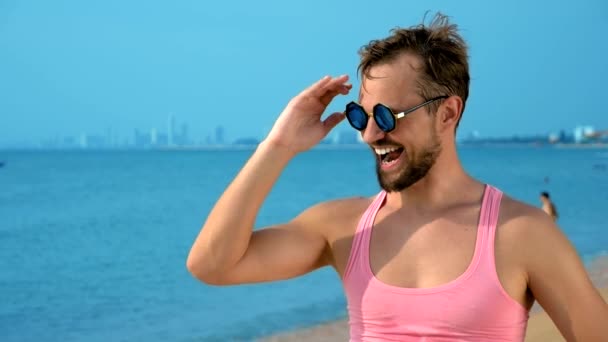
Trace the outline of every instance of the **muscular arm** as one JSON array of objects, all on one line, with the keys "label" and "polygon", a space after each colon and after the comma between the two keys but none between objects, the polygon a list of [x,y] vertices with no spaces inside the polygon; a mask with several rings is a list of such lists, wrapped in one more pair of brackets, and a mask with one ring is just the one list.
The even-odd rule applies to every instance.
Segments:
[{"label": "muscular arm", "polygon": [[546,311],[564,337],[569,341],[604,341],[608,335],[608,306],[593,285],[580,259],[572,245],[550,218],[539,211],[535,211],[527,220],[528,238],[524,243],[525,258],[530,290],[539,303]]},{"label": "muscular arm", "polygon": [[205,282],[215,284],[230,284],[284,279],[305,273],[325,264],[323,254],[326,244],[325,237],[319,232],[314,210],[303,214],[289,223],[253,232],[253,226],[261,205],[290,159],[298,153],[310,149],[326,136],[328,132],[344,118],[343,114],[335,113],[321,121],[322,112],[336,95],[348,93],[352,85],[345,83],[349,78],[345,75],[335,78],[325,77],[293,98],[280,116],[266,139],[258,148],[214,206],[190,251],[187,261],[187,268],[195,277]]},{"label": "muscular arm", "polygon": [[292,156],[288,150],[269,144],[262,144],[247,163],[213,208],[202,230],[192,246],[187,262],[187,267],[194,276],[203,281],[216,284],[228,284],[281,279],[301,274],[311,270],[318,263],[325,245],[323,236],[316,234],[306,226],[308,222],[304,219],[296,219],[287,224],[260,230],[253,232],[253,226],[258,212],[265,198]]}]

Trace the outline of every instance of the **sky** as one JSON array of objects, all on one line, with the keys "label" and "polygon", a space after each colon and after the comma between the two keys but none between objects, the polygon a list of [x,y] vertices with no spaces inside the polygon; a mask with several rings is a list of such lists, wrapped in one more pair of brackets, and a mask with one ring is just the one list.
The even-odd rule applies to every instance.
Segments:
[{"label": "sky", "polygon": [[[263,138],[290,98],[324,75],[349,74],[355,87],[360,85],[356,72],[359,48],[371,40],[386,37],[392,28],[418,25],[427,11],[441,11],[457,24],[469,46],[471,82],[470,95],[459,129],[459,135],[476,131],[482,136],[503,136],[570,131],[578,125],[591,125],[599,129],[608,129],[607,89],[608,71],[608,2],[603,0],[473,1],[336,1],[324,0],[294,1],[106,0],[102,1],[56,0],[0,0],[0,145],[83,134],[104,134],[109,131],[121,137],[132,137],[134,129],[166,131],[168,113],[173,113],[179,125],[187,122],[191,136],[198,141],[213,133],[218,125],[224,126],[227,140],[247,136]],[[334,101],[327,112],[342,110],[345,104],[357,96],[355,91]],[[335,130],[350,129],[344,121]]]}]

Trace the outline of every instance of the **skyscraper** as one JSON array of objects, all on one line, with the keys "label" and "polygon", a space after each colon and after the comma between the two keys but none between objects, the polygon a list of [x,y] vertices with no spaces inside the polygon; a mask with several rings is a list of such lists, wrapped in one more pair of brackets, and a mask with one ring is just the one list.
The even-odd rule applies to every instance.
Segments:
[{"label": "skyscraper", "polygon": [[224,143],[224,127],[220,125],[221,126],[217,126],[215,132],[215,143],[219,145],[225,144]]},{"label": "skyscraper", "polygon": [[172,112],[170,112],[168,116],[167,127],[167,143],[170,147],[171,146],[175,144],[175,128],[176,124],[175,122],[175,118]]},{"label": "skyscraper", "polygon": [[188,127],[187,123],[183,123],[181,124],[181,128],[178,144],[181,145],[187,145],[189,144]]},{"label": "skyscraper", "polygon": [[150,131],[150,144],[153,146],[157,145],[158,138],[158,134],[156,128],[152,128]]}]

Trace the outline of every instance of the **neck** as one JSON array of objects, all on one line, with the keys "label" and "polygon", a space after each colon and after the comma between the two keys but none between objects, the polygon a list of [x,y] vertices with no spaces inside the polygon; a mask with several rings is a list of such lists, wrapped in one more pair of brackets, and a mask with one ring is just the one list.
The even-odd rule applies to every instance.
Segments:
[{"label": "neck", "polygon": [[397,208],[405,207],[423,211],[429,211],[440,210],[459,203],[478,201],[484,189],[484,185],[467,174],[460,163],[454,143],[444,146],[434,165],[423,178],[408,188],[401,191],[387,194],[387,205]]}]

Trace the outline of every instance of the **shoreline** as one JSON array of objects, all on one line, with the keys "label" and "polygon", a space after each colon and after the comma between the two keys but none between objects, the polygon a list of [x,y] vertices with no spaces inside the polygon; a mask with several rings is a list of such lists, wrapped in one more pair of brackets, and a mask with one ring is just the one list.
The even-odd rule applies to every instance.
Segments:
[{"label": "shoreline", "polygon": [[[261,342],[301,342],[305,341],[328,342],[348,341],[349,337],[349,331],[347,318],[345,318],[293,331],[287,331],[264,337],[258,340]],[[558,341],[565,341],[551,320],[536,301],[530,311],[530,317],[526,331],[525,342]],[[593,283],[605,300],[608,302],[608,255],[601,254],[586,266],[588,273]]]},{"label": "shoreline", "polygon": [[[44,152],[67,151],[117,151],[121,152],[128,151],[161,151],[165,152],[180,151],[245,151],[257,149],[260,142],[255,143],[202,144],[180,145],[136,146],[132,145],[100,146],[83,147],[79,146],[46,146],[28,145],[0,146],[0,152]],[[602,142],[578,143],[560,143],[538,142],[533,141],[529,142],[520,142],[478,141],[456,141],[457,148],[483,147],[482,148],[492,147],[499,148],[528,148],[569,149],[608,150],[608,143]],[[337,150],[368,149],[368,145],[361,142],[355,143],[320,143],[314,146],[311,150]]]}]

